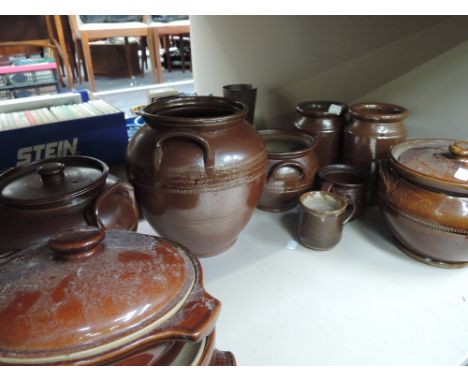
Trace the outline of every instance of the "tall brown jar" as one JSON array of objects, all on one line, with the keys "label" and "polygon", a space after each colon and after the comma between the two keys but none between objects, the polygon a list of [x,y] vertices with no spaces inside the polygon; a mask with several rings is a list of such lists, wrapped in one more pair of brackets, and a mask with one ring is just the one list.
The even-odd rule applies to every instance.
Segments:
[{"label": "tall brown jar", "polygon": [[383,103],[357,103],[350,106],[350,113],[352,117],[350,121],[345,128],[344,133],[344,162],[348,164],[352,164],[367,170],[374,172],[379,161],[387,157],[389,149],[392,145],[400,142],[406,138],[406,131],[403,121],[408,116],[408,111],[403,107],[395,105]]},{"label": "tall brown jar", "polygon": [[126,157],[129,179],[133,183],[137,199],[147,220],[159,234],[184,245],[199,256],[213,255],[224,251],[234,244],[239,234],[250,218],[262,193],[266,175],[266,151],[262,140],[256,130],[244,119],[247,109],[243,104],[220,97],[179,97],[156,101],[140,112],[147,124],[136,133],[129,144]]},{"label": "tall brown jar", "polygon": [[343,129],[347,122],[346,118],[348,107],[345,103],[330,101],[308,101],[299,103],[296,107],[297,114],[299,114],[295,122],[295,127],[310,134],[316,139],[317,143],[316,152],[321,166],[331,164],[337,163],[340,157],[341,145],[341,138]]}]

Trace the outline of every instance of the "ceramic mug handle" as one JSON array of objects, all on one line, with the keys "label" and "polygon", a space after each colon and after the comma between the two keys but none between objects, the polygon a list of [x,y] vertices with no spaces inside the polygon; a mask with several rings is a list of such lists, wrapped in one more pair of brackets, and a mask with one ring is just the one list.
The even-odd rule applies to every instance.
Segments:
[{"label": "ceramic mug handle", "polygon": [[[347,213],[346,211],[347,215],[345,218],[343,222],[343,225],[347,224],[355,215],[356,211],[356,207],[354,203],[352,203],[348,198],[344,198],[346,199],[347,207],[346,206]],[[350,212],[347,211],[350,209]]]},{"label": "ceramic mug handle", "polygon": [[203,150],[204,158],[204,165],[207,175],[213,174],[214,170],[214,152],[211,147],[207,140],[206,140],[189,129],[179,129],[171,131],[164,134],[156,140],[155,150],[153,154],[153,179],[156,179],[156,176],[159,172],[163,156],[163,145],[164,141],[174,138],[184,138],[193,141],[201,146]]},{"label": "ceramic mug handle", "polygon": [[301,172],[301,176],[304,177],[306,173],[306,171],[305,167],[301,163],[293,161],[281,161],[272,165],[267,175],[267,182],[271,180],[275,176],[279,169],[286,167],[293,167],[297,169]]},{"label": "ceramic mug handle", "polygon": [[320,187],[321,192],[322,191],[325,191],[335,193],[333,185],[333,183],[329,181],[323,181]]}]

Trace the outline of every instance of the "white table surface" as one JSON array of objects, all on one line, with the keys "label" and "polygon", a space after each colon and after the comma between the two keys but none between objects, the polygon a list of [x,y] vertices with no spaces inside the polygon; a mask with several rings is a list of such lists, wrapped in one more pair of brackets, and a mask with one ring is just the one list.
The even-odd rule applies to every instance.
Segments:
[{"label": "white table surface", "polygon": [[[442,269],[423,264],[406,256],[396,248],[377,207],[372,207],[361,218],[345,226],[341,242],[334,249],[324,252],[310,250],[298,244],[295,249],[287,249],[288,242],[294,240],[298,215],[297,209],[284,213],[269,213],[257,210],[233,247],[223,254],[202,260],[205,289],[223,303],[217,323],[216,348],[233,351],[239,365],[460,365],[468,360],[468,269]],[[155,234],[147,222],[142,221],[137,232]]]}]

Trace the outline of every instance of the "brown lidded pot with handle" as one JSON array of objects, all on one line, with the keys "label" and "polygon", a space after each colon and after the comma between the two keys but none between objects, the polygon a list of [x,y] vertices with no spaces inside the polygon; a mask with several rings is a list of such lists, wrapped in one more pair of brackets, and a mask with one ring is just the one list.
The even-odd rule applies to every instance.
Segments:
[{"label": "brown lidded pot with handle", "polygon": [[161,235],[184,245],[198,256],[209,256],[224,252],[234,244],[238,236],[249,220],[261,196],[266,176],[266,149],[258,133],[245,119],[247,108],[244,104],[221,97],[194,97],[176,97],[161,99],[149,105],[140,112],[146,123],[133,137],[129,144],[126,155],[127,172],[144,215],[152,227]]},{"label": "brown lidded pot with handle", "polygon": [[328,101],[307,101],[299,103],[296,107],[296,110],[299,115],[295,122],[296,128],[312,135],[317,141],[316,151],[320,166],[337,163],[339,162],[341,154],[341,138],[343,133],[343,129],[347,122],[348,106],[342,102]]},{"label": "brown lidded pot with handle", "polygon": [[88,227],[63,231],[50,239],[48,244],[35,246],[14,253],[0,263],[0,365],[177,365],[208,364],[214,356],[214,325],[220,310],[220,303],[203,289],[201,267],[196,257],[177,244],[157,237],[126,231],[110,230]]},{"label": "brown lidded pot with handle", "polygon": [[427,264],[447,268],[459,268],[468,266],[468,142],[443,139],[411,139],[391,147],[389,160],[380,169],[380,183],[379,204],[383,215],[399,247],[403,252],[416,259]]},{"label": "brown lidded pot with handle", "polygon": [[25,248],[47,239],[52,235],[66,228],[83,227],[90,225],[107,229],[119,229],[136,230],[138,223],[138,211],[132,186],[109,174],[108,166],[103,162],[95,158],[82,156],[66,156],[68,157],[46,159],[7,170],[0,175],[0,250],[0,254]]},{"label": "brown lidded pot with handle", "polygon": [[273,212],[278,212],[288,210],[297,205],[300,195],[306,191],[312,189],[319,163],[315,152],[316,144],[315,140],[311,135],[292,130],[272,129],[266,130],[258,130],[265,144],[268,155],[267,174],[267,180],[260,200],[257,207],[263,210]]}]

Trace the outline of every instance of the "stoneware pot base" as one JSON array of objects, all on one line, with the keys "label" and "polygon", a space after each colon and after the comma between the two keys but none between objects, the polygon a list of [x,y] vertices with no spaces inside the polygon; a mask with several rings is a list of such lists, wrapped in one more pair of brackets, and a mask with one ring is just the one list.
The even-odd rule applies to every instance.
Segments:
[{"label": "stoneware pot base", "polygon": [[441,268],[450,269],[459,269],[468,267],[468,262],[461,262],[453,263],[445,262],[438,260],[432,259],[424,255],[419,254],[413,251],[408,248],[403,244],[395,237],[393,237],[396,246],[404,253],[415,260],[416,260],[425,264]]}]

